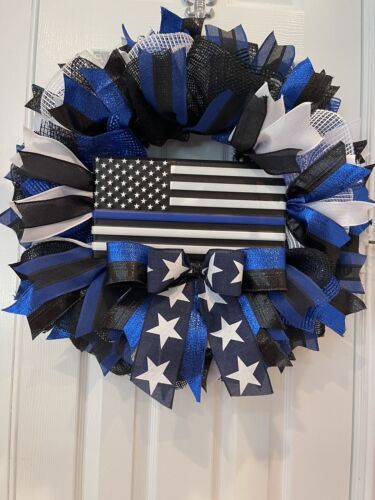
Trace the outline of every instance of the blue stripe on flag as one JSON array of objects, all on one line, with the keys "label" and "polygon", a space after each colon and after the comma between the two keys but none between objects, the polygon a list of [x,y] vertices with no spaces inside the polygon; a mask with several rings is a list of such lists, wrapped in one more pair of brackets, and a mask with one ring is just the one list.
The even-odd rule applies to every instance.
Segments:
[{"label": "blue stripe on flag", "polygon": [[128,220],[174,222],[194,222],[207,223],[238,224],[261,225],[270,225],[283,226],[285,223],[285,217],[280,217],[260,216],[220,215],[179,213],[163,212],[149,212],[139,211],[135,212],[116,210],[107,210],[101,209],[93,211],[93,218],[103,220]]}]

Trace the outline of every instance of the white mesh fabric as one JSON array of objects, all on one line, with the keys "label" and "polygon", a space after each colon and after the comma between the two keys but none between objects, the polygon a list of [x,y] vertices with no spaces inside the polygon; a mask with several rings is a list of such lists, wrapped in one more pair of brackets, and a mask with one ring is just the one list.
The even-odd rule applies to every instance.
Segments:
[{"label": "white mesh fabric", "polygon": [[186,33],[172,33],[170,34],[152,34],[148,36],[139,38],[137,42],[128,54],[130,62],[137,59],[139,50],[140,49],[144,50],[150,53],[158,53],[170,50],[176,50],[185,47],[187,52],[189,51],[194,41],[192,37]]},{"label": "white mesh fabric", "polygon": [[79,72],[79,68],[98,67],[104,67],[108,59],[109,53],[106,51],[95,52],[84,51],[78,54],[63,66],[52,78],[46,86],[41,98],[41,115],[51,121],[57,123],[53,118],[49,112],[49,110],[59,106],[63,103],[64,95],[64,75],[77,81],[87,90],[91,90],[89,84]]},{"label": "white mesh fabric", "polygon": [[349,126],[341,116],[334,112],[325,110],[318,109],[311,117],[311,124],[324,138],[325,150],[339,142],[344,142],[346,149],[346,154],[351,155],[355,153],[354,151],[353,142]]},{"label": "white mesh fabric", "polygon": [[287,245],[289,249],[298,248],[304,248],[302,244],[296,240],[292,233],[291,233],[287,227],[286,228],[286,235]]},{"label": "white mesh fabric", "polygon": [[63,104],[64,96],[64,85],[63,74],[60,69],[49,82],[46,87],[42,94],[41,99],[41,115],[49,120],[55,121],[51,115],[49,110],[57,107]]}]

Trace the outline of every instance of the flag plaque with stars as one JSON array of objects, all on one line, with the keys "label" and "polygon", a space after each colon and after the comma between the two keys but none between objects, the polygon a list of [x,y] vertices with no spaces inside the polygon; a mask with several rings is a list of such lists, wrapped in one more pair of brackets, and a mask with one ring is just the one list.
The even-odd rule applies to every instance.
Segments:
[{"label": "flag plaque with stars", "polygon": [[95,187],[93,237],[93,247],[96,252],[104,252],[108,241],[128,240],[143,243],[158,248],[183,248],[187,254],[203,255],[211,248],[237,249],[255,246],[260,247],[283,247],[285,240],[285,185],[282,177],[271,175],[256,167],[232,162],[127,158],[128,159],[97,158],[95,166]]}]

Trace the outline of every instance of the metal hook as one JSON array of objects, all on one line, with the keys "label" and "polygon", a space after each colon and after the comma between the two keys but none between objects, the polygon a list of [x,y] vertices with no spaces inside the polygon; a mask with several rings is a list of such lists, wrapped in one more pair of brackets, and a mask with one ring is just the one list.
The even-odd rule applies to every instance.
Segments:
[{"label": "metal hook", "polygon": [[185,11],[186,15],[189,17],[199,18],[201,19],[208,18],[212,18],[214,15],[214,8],[208,9],[206,7],[210,7],[216,4],[217,0],[185,0],[185,2],[188,6]]}]

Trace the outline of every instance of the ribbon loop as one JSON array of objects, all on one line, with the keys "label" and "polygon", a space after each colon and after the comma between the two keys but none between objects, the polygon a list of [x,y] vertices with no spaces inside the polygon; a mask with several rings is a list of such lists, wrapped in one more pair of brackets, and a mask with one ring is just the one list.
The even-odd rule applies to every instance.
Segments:
[{"label": "ribbon loop", "polygon": [[121,283],[127,283],[128,285],[139,286],[146,286],[147,274],[147,263],[148,247],[134,242],[111,242],[107,244],[107,285],[113,285]]},{"label": "ribbon loop", "polygon": [[244,263],[244,252],[241,250],[230,250],[218,249],[216,250],[209,250],[204,260],[203,267],[203,271],[205,276],[205,280],[213,291],[217,293],[236,297],[241,294]]},{"label": "ribbon loop", "polygon": [[170,287],[174,283],[178,281],[181,277],[186,275],[190,270],[190,262],[187,256],[183,250],[175,249],[160,249],[150,248],[148,258],[148,277],[147,287],[149,293],[158,293]]}]

